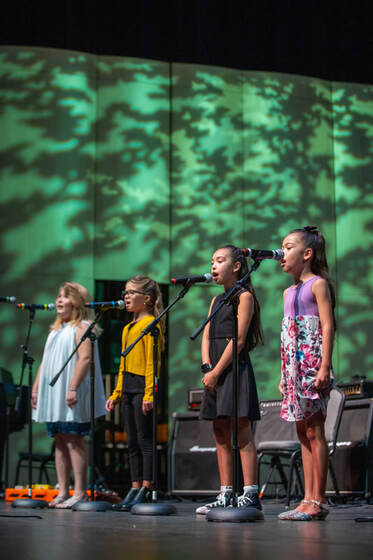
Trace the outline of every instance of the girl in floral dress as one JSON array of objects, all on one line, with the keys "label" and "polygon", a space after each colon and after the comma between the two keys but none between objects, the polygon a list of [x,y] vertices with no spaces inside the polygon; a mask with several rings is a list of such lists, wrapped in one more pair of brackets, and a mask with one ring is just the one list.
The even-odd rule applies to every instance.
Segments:
[{"label": "girl in floral dress", "polygon": [[305,496],[297,508],[280,514],[280,519],[307,521],[325,519],[328,513],[324,501],[328,464],[328,448],[325,438],[324,427],[330,388],[333,379],[332,364],[332,352],[335,327],[334,309],[335,305],[334,291],[329,276],[325,248],[325,239],[315,226],[307,226],[302,229],[293,230],[283,241],[284,258],[281,263],[282,269],[293,276],[295,284],[284,291],[284,316],[282,324],[281,349],[282,371],[279,389],[283,397],[281,416],[284,420],[296,422],[297,432],[301,445],[305,484]]}]

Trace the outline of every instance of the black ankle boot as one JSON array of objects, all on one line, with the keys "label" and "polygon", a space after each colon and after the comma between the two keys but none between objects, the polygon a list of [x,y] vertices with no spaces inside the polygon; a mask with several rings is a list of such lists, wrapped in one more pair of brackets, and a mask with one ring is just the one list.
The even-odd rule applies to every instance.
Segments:
[{"label": "black ankle boot", "polygon": [[137,495],[139,491],[139,489],[132,487],[127,494],[124,499],[120,502],[112,505],[112,509],[116,511],[129,511],[128,505],[134,500]]},{"label": "black ankle boot", "polygon": [[128,505],[128,510],[129,510],[135,505],[141,503],[146,503],[148,502],[151,495],[151,490],[148,488],[143,486],[138,492],[135,497]]}]

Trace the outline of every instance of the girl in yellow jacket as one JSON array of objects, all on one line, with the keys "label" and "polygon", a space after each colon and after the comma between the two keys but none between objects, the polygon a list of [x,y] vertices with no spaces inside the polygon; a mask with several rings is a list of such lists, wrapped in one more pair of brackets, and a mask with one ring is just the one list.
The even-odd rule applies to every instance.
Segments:
[{"label": "girl in yellow jacket", "polygon": [[[121,357],[117,386],[106,403],[106,411],[112,411],[117,403],[122,400],[124,424],[127,438],[132,486],[127,495],[122,502],[112,507],[119,511],[129,511],[134,504],[148,501],[152,484],[152,420],[153,398],[153,337],[149,333],[139,341],[125,358]],[[122,337],[122,352],[133,343],[146,327],[162,310],[162,298],[158,284],[150,278],[143,276],[136,276],[127,282],[125,286],[124,299],[127,311],[133,314],[132,321],[123,328]],[[159,372],[161,351],[163,344],[163,326],[160,325],[160,335],[158,339],[158,362],[157,367]]]}]

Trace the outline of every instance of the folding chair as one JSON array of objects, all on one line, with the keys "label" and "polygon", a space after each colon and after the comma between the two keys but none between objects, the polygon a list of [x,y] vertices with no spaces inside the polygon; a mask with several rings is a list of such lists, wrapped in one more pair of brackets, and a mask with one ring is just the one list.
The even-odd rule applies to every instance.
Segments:
[{"label": "folding chair", "polygon": [[[264,457],[268,455],[271,459],[270,463],[271,467],[267,475],[261,494],[263,494],[267,485],[269,484],[272,474],[275,469],[280,473],[282,484],[286,485],[287,505],[289,505],[293,486],[294,472],[296,477],[296,481],[300,491],[303,495],[303,485],[301,477],[301,467],[302,463],[301,452],[301,447],[296,434],[295,422],[285,422],[291,426],[285,439],[283,431],[279,432],[277,439],[272,438],[265,440],[262,434],[262,440],[257,443],[259,469]],[[334,469],[330,459],[336,448],[337,437],[344,406],[345,396],[343,392],[334,387],[331,391],[327,411],[327,416],[325,424],[325,435],[329,450],[329,470],[333,484],[336,496],[339,496],[339,489]],[[286,480],[284,465],[280,459],[288,460],[288,480]],[[279,417],[276,426],[283,422]],[[294,437],[287,437],[292,434]]]},{"label": "folding chair", "polygon": [[[260,496],[262,497],[268,486],[282,486],[285,494],[287,494],[288,482],[288,467],[282,462],[281,458],[288,457],[288,449],[294,449],[294,446],[298,447],[299,443],[297,439],[295,424],[285,421],[280,418],[280,414],[282,403],[281,399],[260,401],[261,420],[256,423],[254,434],[258,455],[258,477],[260,489]],[[265,478],[264,483],[261,485],[260,477],[262,465],[267,465],[268,469]],[[286,453],[279,453],[286,450]],[[277,473],[278,477],[274,477]]]},{"label": "folding chair", "polygon": [[[47,469],[51,469],[55,470],[55,461],[54,450],[55,446],[53,441],[50,453],[32,453],[32,469],[38,469],[39,473],[38,479],[38,483],[41,484],[43,483],[43,474],[45,478],[46,484],[50,484],[50,480]],[[14,487],[15,487],[19,484],[20,469],[28,467],[29,452],[19,452],[19,457],[16,468]]]}]

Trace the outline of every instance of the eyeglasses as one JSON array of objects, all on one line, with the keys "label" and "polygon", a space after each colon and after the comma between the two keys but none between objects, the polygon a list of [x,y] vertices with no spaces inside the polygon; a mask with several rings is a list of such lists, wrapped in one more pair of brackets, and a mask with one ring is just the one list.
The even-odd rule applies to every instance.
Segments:
[{"label": "eyeglasses", "polygon": [[121,292],[121,298],[123,299],[127,296],[132,296],[136,294],[139,294],[146,295],[145,292],[133,290],[126,290]]}]

